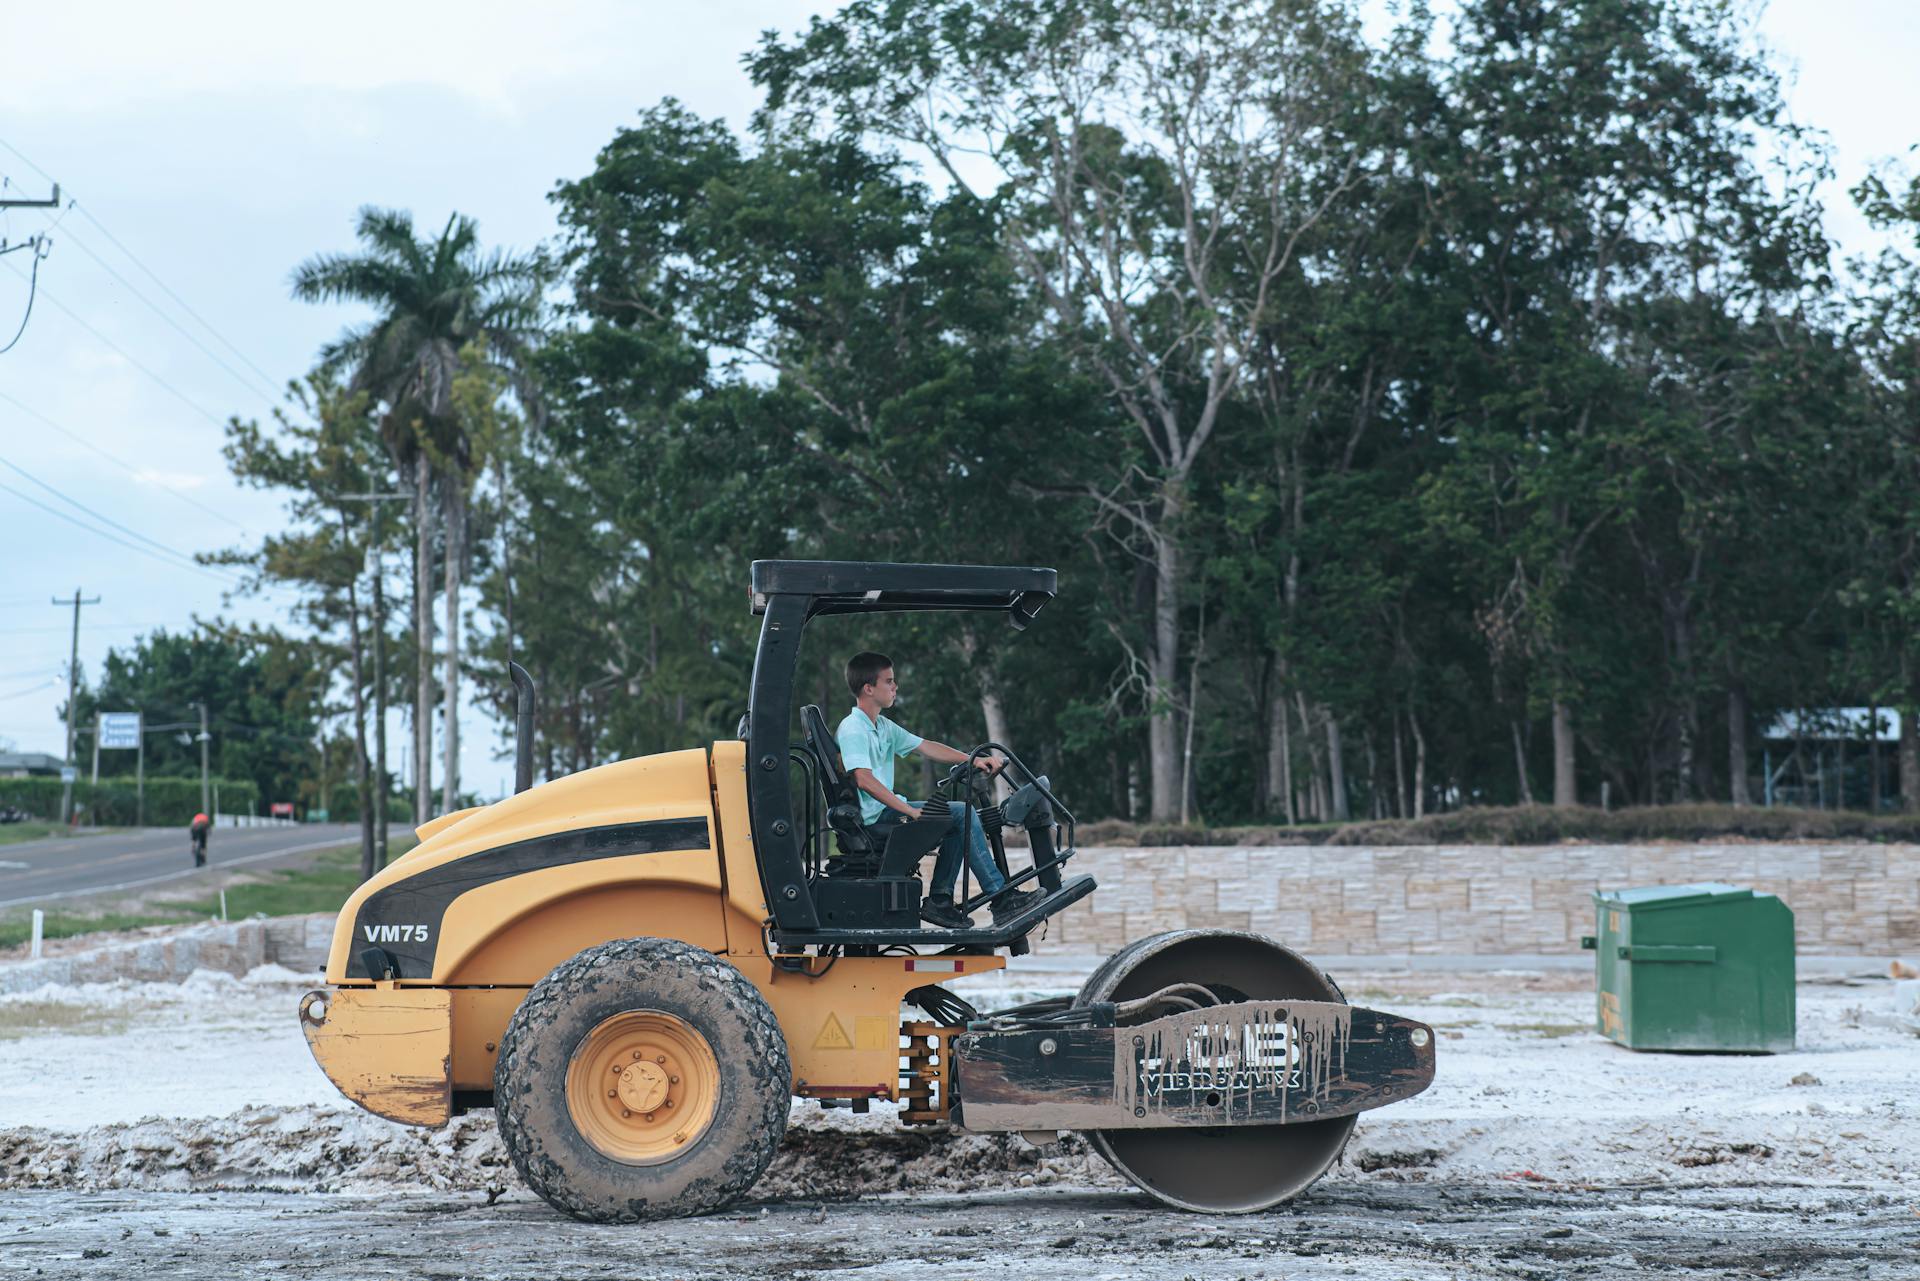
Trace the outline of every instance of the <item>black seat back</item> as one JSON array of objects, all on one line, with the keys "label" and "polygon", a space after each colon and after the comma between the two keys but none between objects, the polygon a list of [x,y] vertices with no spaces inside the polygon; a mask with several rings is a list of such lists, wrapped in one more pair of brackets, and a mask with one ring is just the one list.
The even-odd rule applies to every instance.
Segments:
[{"label": "black seat back", "polygon": [[808,749],[815,759],[827,805],[826,815],[841,854],[875,865],[864,869],[869,876],[877,868],[879,851],[863,823],[858,790],[845,770],[835,737],[829,730],[820,706],[809,704],[801,708],[801,721]]}]

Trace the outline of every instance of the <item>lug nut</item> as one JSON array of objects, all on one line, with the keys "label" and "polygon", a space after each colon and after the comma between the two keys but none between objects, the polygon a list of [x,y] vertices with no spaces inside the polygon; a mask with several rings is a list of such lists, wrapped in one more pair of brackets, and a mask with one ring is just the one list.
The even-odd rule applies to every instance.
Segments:
[{"label": "lug nut", "polygon": [[623,1118],[630,1118],[632,1114],[630,1110],[623,1108],[621,1114]]},{"label": "lug nut", "polygon": [[654,1121],[655,1117],[653,1113],[649,1112],[649,1113],[644,1114],[644,1120],[650,1123]]},{"label": "lug nut", "polygon": [[635,1061],[639,1061],[643,1056],[642,1051],[638,1050],[632,1051],[632,1059]]},{"label": "lug nut", "polygon": [[680,1078],[676,1075],[669,1075],[669,1084],[677,1084],[680,1082]]},{"label": "lug nut", "polygon": [[666,1063],[666,1057],[662,1053],[661,1055],[657,1055],[655,1059],[656,1063],[663,1065]]},{"label": "lug nut", "polygon": [[618,1092],[617,1088],[608,1090],[608,1096],[611,1098],[618,1098]]},{"label": "lug nut", "polygon": [[675,1101],[670,1098],[665,1101],[664,1107],[671,1108],[675,1106]]}]

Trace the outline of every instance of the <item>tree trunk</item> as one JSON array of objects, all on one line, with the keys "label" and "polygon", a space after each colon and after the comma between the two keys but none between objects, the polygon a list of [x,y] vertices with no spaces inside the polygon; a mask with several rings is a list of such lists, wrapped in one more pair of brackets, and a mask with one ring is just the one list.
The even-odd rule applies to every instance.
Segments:
[{"label": "tree trunk", "polygon": [[373,607],[373,627],[374,761],[375,786],[374,835],[376,869],[385,866],[388,857],[389,816],[387,803],[390,792],[387,743],[387,702],[385,648],[386,631],[383,583],[383,566],[376,562],[372,585]]},{"label": "tree trunk", "polygon": [[1162,505],[1162,534],[1157,540],[1154,580],[1153,642],[1148,662],[1150,686],[1149,695],[1150,816],[1154,822],[1173,822],[1178,816],[1181,778],[1178,767],[1179,737],[1177,684],[1179,651],[1178,596],[1180,566],[1179,552],[1171,528],[1179,516],[1180,504],[1177,489],[1170,487]]},{"label": "tree trunk", "polygon": [[356,775],[359,797],[359,820],[361,832],[361,881],[368,880],[377,870],[368,746],[362,633],[360,626],[357,589],[349,582],[347,593],[356,753]]},{"label": "tree trunk", "polygon": [[1869,802],[1871,813],[1878,814],[1882,807],[1882,765],[1879,736],[1879,710],[1877,703],[1870,706],[1869,731],[1869,767],[1870,771]]},{"label": "tree trunk", "polygon": [[1417,820],[1424,817],[1426,796],[1425,787],[1427,754],[1426,741],[1418,722],[1417,716],[1410,707],[1408,714],[1408,722],[1415,741],[1415,764],[1412,801],[1412,817]]},{"label": "tree trunk", "polygon": [[1302,723],[1303,740],[1306,744],[1310,760],[1310,777],[1308,781],[1308,801],[1310,817],[1317,822],[1325,822],[1328,814],[1327,791],[1324,780],[1324,764],[1320,745],[1314,734],[1307,703],[1303,692],[1295,690],[1295,704]]},{"label": "tree trunk", "polygon": [[1561,808],[1572,807],[1578,804],[1575,775],[1575,741],[1570,708],[1563,700],[1556,698],[1552,705],[1552,727],[1554,758],[1554,805]]},{"label": "tree trunk", "polygon": [[1329,778],[1332,817],[1334,821],[1345,822],[1350,819],[1349,804],[1345,778],[1342,740],[1337,718],[1329,710],[1326,714]]},{"label": "tree trunk", "polygon": [[1400,726],[1400,714],[1397,707],[1393,711],[1393,743],[1395,782],[1394,813],[1397,818],[1406,818],[1410,811],[1407,795],[1407,780],[1404,761],[1403,741]]},{"label": "tree trunk", "polygon": [[415,826],[430,819],[432,732],[432,646],[430,505],[429,500],[429,461],[423,449],[416,454],[413,505],[415,515],[414,622],[416,634],[416,678],[413,749],[415,780],[414,818]]},{"label": "tree trunk", "polygon": [[1194,789],[1193,756],[1195,735],[1198,717],[1201,676],[1205,653],[1205,613],[1203,604],[1200,614],[1199,632],[1191,665],[1183,741],[1180,816],[1180,826],[1187,826],[1198,807]]},{"label": "tree trunk", "polygon": [[1910,660],[1902,658],[1902,692],[1904,697],[1900,706],[1899,775],[1902,812],[1920,814],[1920,716],[1916,716]]},{"label": "tree trunk", "polygon": [[1278,687],[1269,701],[1268,789],[1270,798],[1279,797],[1287,825],[1298,822],[1290,756],[1290,716],[1284,689]]},{"label": "tree trunk", "polygon": [[1737,681],[1730,684],[1727,693],[1728,741],[1728,761],[1731,803],[1738,808],[1751,805],[1747,771],[1747,710],[1743,686]]},{"label": "tree trunk", "polygon": [[[987,739],[994,742],[1011,745],[1004,703],[996,681],[989,674],[983,683],[980,698]],[[1010,786],[1003,776],[994,779],[993,794],[998,798],[1005,796]]]},{"label": "tree trunk", "polygon": [[459,668],[460,646],[459,609],[462,553],[464,546],[464,498],[459,478],[451,475],[446,482],[445,511],[444,600],[446,651],[444,665],[443,691],[444,753],[442,795],[442,813],[451,813],[459,807]]},{"label": "tree trunk", "polygon": [[1528,773],[1526,754],[1520,725],[1517,720],[1510,720],[1510,725],[1516,761],[1519,799],[1521,804],[1531,806],[1535,804]]}]

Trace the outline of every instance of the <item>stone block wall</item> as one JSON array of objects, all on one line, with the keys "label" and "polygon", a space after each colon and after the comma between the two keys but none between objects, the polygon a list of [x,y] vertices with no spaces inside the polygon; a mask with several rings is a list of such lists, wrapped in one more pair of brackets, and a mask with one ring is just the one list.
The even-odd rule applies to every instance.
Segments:
[{"label": "stone block wall", "polygon": [[1794,910],[1798,950],[1809,955],[1885,955],[1920,952],[1920,845],[1750,844],[1573,845],[1545,847],[1195,847],[1081,850],[1070,868],[1095,875],[1101,888],[1051,922],[1048,942],[1075,952],[1105,953],[1143,935],[1169,929],[1206,926],[1253,930],[1320,954],[1538,954],[1578,950],[1580,935],[1593,932],[1593,891],[1717,880],[1776,894]]}]

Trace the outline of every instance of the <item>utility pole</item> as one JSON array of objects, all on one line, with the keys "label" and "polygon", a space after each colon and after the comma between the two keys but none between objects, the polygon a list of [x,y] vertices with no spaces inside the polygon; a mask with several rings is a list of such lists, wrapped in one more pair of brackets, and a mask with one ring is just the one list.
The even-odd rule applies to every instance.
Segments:
[{"label": "utility pole", "polygon": [[4,209],[20,207],[57,207],[60,200],[60,187],[56,182],[52,187],[52,194],[50,198],[45,200],[10,198],[0,198],[0,209]]},{"label": "utility pole", "polygon": [[76,771],[73,759],[75,747],[75,718],[78,692],[77,669],[77,645],[81,607],[100,603],[100,598],[83,599],[77,586],[71,601],[55,597],[51,603],[62,608],[71,605],[73,616],[68,685],[67,731],[65,757],[63,764],[62,825],[71,825],[73,778]]},{"label": "utility pole", "polygon": [[197,703],[200,715],[200,722],[198,739],[200,747],[201,779],[201,799],[200,812],[210,814],[209,751],[210,736],[208,728],[208,709],[205,701]]}]

